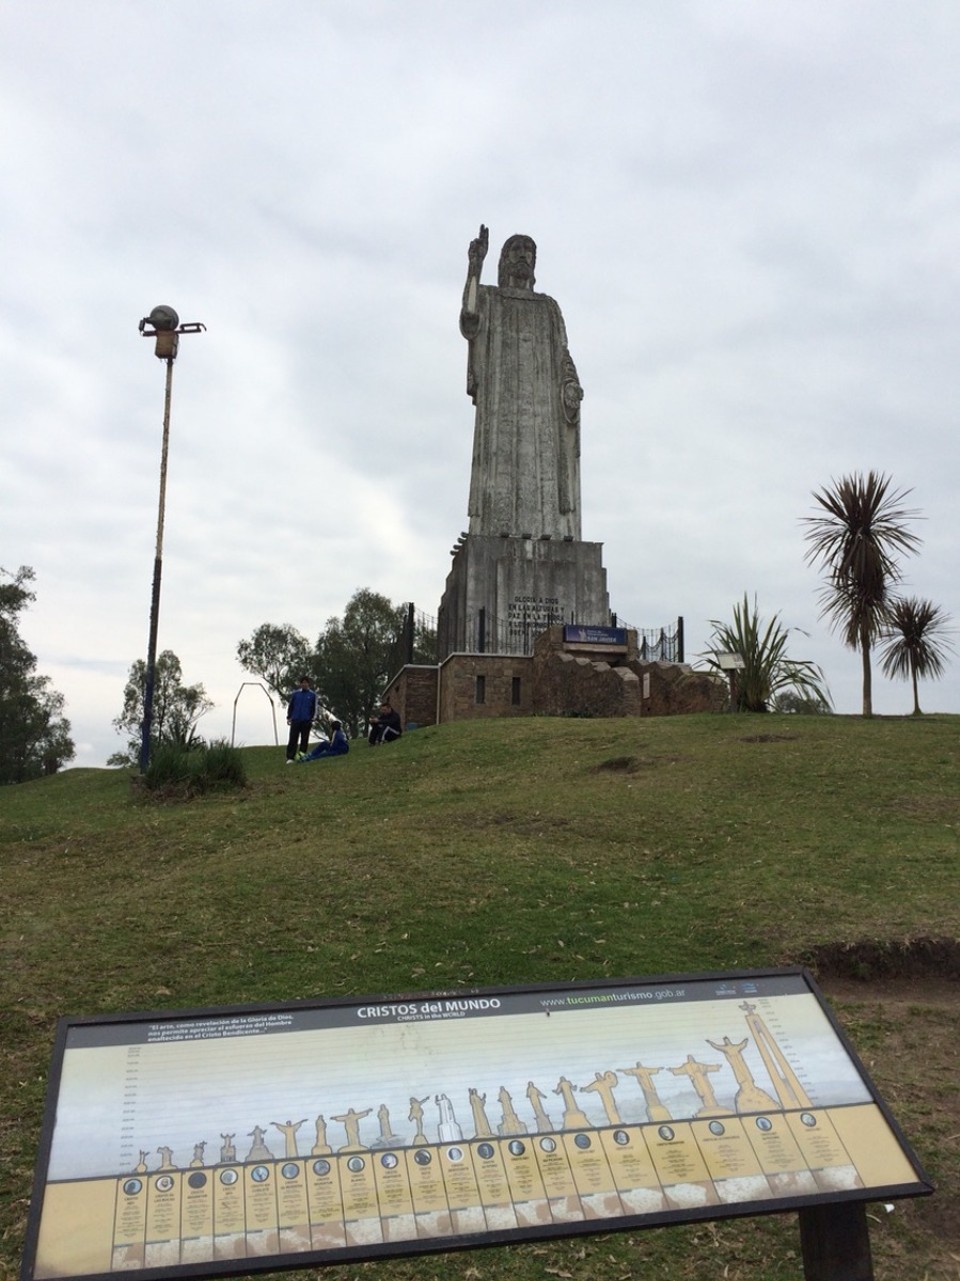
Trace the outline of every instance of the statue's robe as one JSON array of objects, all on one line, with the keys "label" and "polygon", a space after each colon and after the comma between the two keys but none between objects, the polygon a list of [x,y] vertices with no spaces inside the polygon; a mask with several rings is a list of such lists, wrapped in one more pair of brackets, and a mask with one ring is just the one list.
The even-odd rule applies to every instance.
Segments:
[{"label": "statue's robe", "polygon": [[461,311],[461,331],[469,342],[467,389],[476,407],[469,508],[470,534],[544,537],[580,539],[579,400],[582,394],[568,349],[561,309],[551,297],[530,290],[479,285],[475,312]]}]

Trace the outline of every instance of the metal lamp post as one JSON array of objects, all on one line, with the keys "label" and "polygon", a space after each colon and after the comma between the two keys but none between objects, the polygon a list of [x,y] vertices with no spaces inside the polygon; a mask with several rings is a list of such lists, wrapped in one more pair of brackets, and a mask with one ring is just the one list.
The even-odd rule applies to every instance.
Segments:
[{"label": "metal lamp post", "polygon": [[139,329],[142,336],[156,338],[155,355],[166,362],[166,370],[158,515],[150,616],[147,663],[144,696],[144,709],[139,764],[141,772],[147,771],[150,757],[150,738],[152,725],[161,578],[167,468],[173,365],[177,355],[180,334],[202,332],[207,327],[198,321],[180,325],[178,313],[172,308],[162,305],[154,308],[149,316],[140,320]]}]

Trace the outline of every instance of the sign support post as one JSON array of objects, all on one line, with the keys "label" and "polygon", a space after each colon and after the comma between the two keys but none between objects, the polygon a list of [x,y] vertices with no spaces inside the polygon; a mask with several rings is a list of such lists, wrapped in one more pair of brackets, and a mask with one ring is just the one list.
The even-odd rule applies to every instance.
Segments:
[{"label": "sign support post", "polygon": [[805,1281],[874,1281],[865,1202],[806,1206],[798,1212]]}]

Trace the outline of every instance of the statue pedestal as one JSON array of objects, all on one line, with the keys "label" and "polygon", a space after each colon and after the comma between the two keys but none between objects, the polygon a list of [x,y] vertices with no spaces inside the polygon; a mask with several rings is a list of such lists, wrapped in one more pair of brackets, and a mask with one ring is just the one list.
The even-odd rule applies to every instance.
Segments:
[{"label": "statue pedestal", "polygon": [[469,534],[460,547],[447,578],[438,618],[438,642],[440,662],[453,653],[531,654],[535,638],[551,625],[570,622],[605,627],[611,619],[601,544],[554,538],[499,537]]}]

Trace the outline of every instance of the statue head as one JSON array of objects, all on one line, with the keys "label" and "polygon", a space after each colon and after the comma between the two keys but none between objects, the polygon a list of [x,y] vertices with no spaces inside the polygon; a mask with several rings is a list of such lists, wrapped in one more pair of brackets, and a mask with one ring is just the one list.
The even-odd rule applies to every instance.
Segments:
[{"label": "statue head", "polygon": [[506,241],[501,252],[498,271],[498,283],[501,288],[506,287],[532,289],[535,283],[536,243],[527,235],[514,235]]}]

